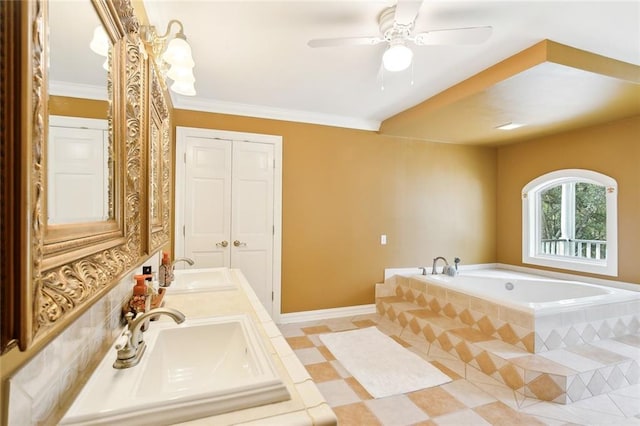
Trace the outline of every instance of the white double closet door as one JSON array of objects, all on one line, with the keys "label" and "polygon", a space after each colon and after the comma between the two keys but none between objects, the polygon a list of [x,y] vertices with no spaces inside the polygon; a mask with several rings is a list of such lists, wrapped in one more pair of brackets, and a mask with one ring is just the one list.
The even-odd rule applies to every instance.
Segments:
[{"label": "white double closet door", "polygon": [[279,285],[274,289],[274,272],[280,272],[274,270],[275,257],[274,248],[276,229],[275,217],[276,145],[269,140],[266,142],[234,139],[231,133],[177,127],[177,161],[183,161],[184,167],[177,170],[176,189],[176,210],[182,209],[182,214],[177,214],[176,234],[183,234],[182,245],[176,237],[176,253],[194,259],[196,268],[228,267],[240,269],[250,283],[260,300],[271,315],[279,314],[279,302],[276,306],[276,289],[279,297]]}]

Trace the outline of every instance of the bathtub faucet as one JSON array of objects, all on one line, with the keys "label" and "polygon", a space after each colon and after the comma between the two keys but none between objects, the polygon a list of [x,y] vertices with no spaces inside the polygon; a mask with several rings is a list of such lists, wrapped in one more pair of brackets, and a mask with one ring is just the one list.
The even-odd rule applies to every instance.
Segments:
[{"label": "bathtub faucet", "polygon": [[445,268],[449,266],[448,262],[444,257],[440,256],[433,259],[432,270],[432,274],[434,275],[438,274],[436,268],[438,260],[443,260],[445,263],[445,267],[444,267],[443,268],[443,273],[445,272]]}]

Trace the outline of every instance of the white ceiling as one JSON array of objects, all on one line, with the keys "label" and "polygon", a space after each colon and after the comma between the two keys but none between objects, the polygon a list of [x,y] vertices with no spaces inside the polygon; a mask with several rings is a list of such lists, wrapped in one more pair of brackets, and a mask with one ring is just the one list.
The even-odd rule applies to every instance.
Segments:
[{"label": "white ceiling", "polygon": [[[309,39],[374,35],[378,34],[378,15],[386,7],[393,5],[395,1],[354,0],[293,1],[143,0],[149,19],[163,33],[170,19],[181,19],[195,59],[196,97],[173,96],[175,107],[377,130],[381,121],[425,100],[457,83],[542,40],[547,39],[640,66],[640,1],[476,1],[424,0],[414,27],[416,31],[488,25],[493,27],[492,37],[482,45],[414,47],[414,68],[400,73],[382,73],[380,63],[386,45],[319,48],[313,49],[306,45]],[[72,83],[88,89],[98,81],[104,81],[105,73],[98,71],[101,59],[87,49],[86,44],[96,21],[88,19],[68,19],[84,15],[81,5],[90,2],[74,0],[51,0],[51,84]]]},{"label": "white ceiling", "polygon": [[384,72],[384,91],[380,61],[386,45],[319,48],[308,48],[307,41],[315,38],[378,35],[378,14],[395,1],[224,1],[144,0],[149,20],[163,33],[170,19],[181,19],[195,58],[196,97],[173,96],[176,107],[303,121],[377,130],[381,121],[426,99],[543,39],[547,39],[630,63],[640,64],[640,1],[466,1],[424,0],[415,25],[416,31],[486,25],[494,27],[492,37],[483,45],[414,47],[414,68],[400,73]]}]

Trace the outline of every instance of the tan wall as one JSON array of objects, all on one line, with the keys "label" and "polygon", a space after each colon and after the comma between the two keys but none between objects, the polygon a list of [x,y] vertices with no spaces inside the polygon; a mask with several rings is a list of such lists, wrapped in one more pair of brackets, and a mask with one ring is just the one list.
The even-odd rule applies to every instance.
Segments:
[{"label": "tan wall", "polygon": [[[297,123],[178,110],[174,110],[174,125],[180,126],[283,135],[283,236],[282,259],[282,313],[374,303],[374,284],[383,280],[383,269],[390,267],[430,266],[434,256],[443,255],[451,261],[458,255],[464,263],[494,262],[495,258],[495,191],[496,149],[469,147],[422,142],[383,136],[371,132]],[[381,233],[388,236],[388,245],[382,246],[379,241]]]},{"label": "tan wall", "polygon": [[108,111],[108,102],[106,101],[68,97],[58,96],[50,96],[48,104],[49,112],[50,115],[55,115],[76,117],[100,119],[107,119]]},{"label": "tan wall", "polygon": [[497,159],[497,221],[498,225],[497,242],[497,261],[502,263],[522,265],[521,250],[522,239],[521,232],[521,190],[531,180],[550,171],[571,168],[590,169],[613,177],[618,182],[618,245],[619,259],[617,280],[640,284],[640,174],[640,115],[603,125],[564,133],[499,148]]}]

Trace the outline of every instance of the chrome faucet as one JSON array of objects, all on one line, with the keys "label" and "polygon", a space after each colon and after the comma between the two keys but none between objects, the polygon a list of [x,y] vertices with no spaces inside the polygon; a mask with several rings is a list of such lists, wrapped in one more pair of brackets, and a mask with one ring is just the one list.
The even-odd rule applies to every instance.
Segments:
[{"label": "chrome faucet", "polygon": [[182,257],[174,259],[174,261],[167,265],[164,264],[160,265],[159,282],[160,287],[166,287],[171,285],[174,280],[174,276],[175,264],[179,262],[185,262],[192,266],[196,263],[190,258],[186,257]]},{"label": "chrome faucet", "polygon": [[194,264],[194,261],[190,258],[186,257],[182,257],[180,258],[176,258],[171,264],[171,270],[173,271],[175,267],[175,264],[182,261],[187,263],[191,266],[195,265]]},{"label": "chrome faucet", "polygon": [[175,322],[179,324],[185,321],[185,315],[181,312],[175,309],[166,307],[160,307],[138,315],[134,320],[131,320],[133,314],[127,314],[128,328],[123,334],[127,339],[124,346],[117,345],[117,358],[112,367],[118,369],[123,369],[132,367],[138,364],[146,348],[146,344],[143,339],[141,328],[147,318],[162,314],[165,314],[171,317]]},{"label": "chrome faucet", "polygon": [[[437,263],[438,260],[442,260],[445,262],[445,266],[449,266],[448,262],[444,257],[440,256],[433,259],[432,270],[432,275],[436,275],[438,274],[436,269]],[[443,274],[445,269],[443,266]]]}]

